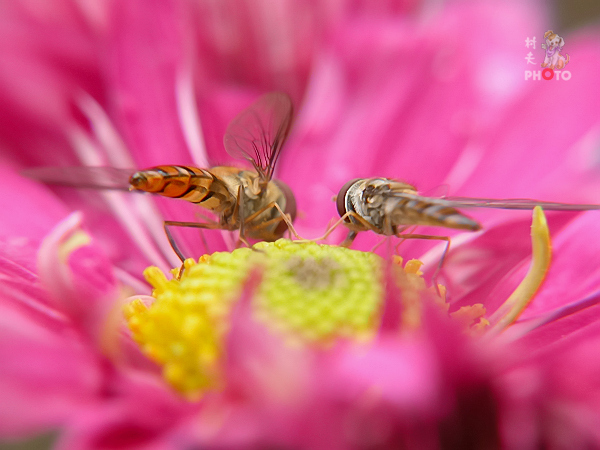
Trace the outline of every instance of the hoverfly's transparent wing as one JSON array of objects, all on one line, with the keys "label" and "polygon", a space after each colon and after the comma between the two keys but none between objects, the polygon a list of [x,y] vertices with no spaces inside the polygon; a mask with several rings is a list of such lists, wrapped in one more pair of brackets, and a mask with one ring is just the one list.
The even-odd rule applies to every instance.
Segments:
[{"label": "hoverfly's transparent wing", "polygon": [[530,199],[497,199],[481,198],[459,197],[447,197],[442,199],[436,199],[436,203],[438,201],[448,202],[449,206],[458,207],[475,207],[522,210],[530,210],[538,206],[542,207],[545,210],[570,211],[599,210],[600,204],[574,204],[553,202],[541,201]]},{"label": "hoverfly's transparent wing", "polygon": [[130,186],[129,179],[136,170],[107,167],[79,167],[39,167],[26,169],[21,171],[21,175],[49,184],[81,188],[104,189],[123,190],[128,191]]},{"label": "hoverfly's transparent wing", "polygon": [[383,195],[387,197],[393,197],[399,199],[408,199],[418,201],[426,202],[433,205],[445,206],[455,208],[475,207],[503,209],[526,210],[530,210],[538,206],[546,210],[571,211],[600,210],[600,204],[574,204],[551,202],[541,201],[530,199],[499,199],[483,198],[461,197],[452,197],[438,198],[428,197],[402,192],[398,193],[394,192],[390,192]]},{"label": "hoverfly's transparent wing", "polygon": [[293,111],[291,99],[286,94],[279,92],[273,92],[262,96],[254,103],[234,118],[227,128],[224,138],[224,146],[229,155],[250,161],[264,182],[269,181],[272,177],[275,165],[291,126]]}]

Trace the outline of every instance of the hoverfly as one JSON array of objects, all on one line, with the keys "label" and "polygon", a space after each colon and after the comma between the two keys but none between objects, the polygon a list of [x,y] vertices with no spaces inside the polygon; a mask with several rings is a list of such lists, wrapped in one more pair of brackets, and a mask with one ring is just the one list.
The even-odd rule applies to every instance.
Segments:
[{"label": "hoverfly", "polygon": [[446,236],[435,236],[409,233],[401,234],[414,226],[432,226],[473,231],[481,230],[481,224],[456,209],[462,207],[477,207],[524,210],[540,206],[547,210],[578,211],[600,209],[600,205],[590,204],[572,204],[548,202],[525,199],[494,199],[459,197],[434,198],[419,195],[417,189],[412,185],[392,179],[375,177],[351,180],[342,187],[335,198],[340,219],[335,225],[328,230],[327,234],[342,222],[349,230],[348,235],[340,245],[349,247],[359,232],[370,231],[387,236],[397,236],[403,239],[430,239],[446,241],[446,246],[438,267],[439,272],[450,246],[450,238]]},{"label": "hoverfly", "polygon": [[278,240],[289,229],[296,235],[292,223],[296,215],[296,201],[291,189],[281,181],[272,179],[274,169],[291,126],[293,111],[291,99],[285,93],[273,92],[264,95],[234,118],[227,127],[224,138],[224,146],[230,156],[249,161],[255,170],[247,170],[226,166],[217,166],[207,169],[175,165],[158,166],[135,172],[129,170],[105,167],[76,167],[68,168],[46,167],[25,170],[24,175],[52,184],[104,189],[117,189],[146,192],[173,198],[181,198],[211,211],[218,216],[220,222],[208,223],[165,221],[164,227],[171,246],[181,260],[186,259],[176,245],[167,227],[176,226],[210,229],[239,230],[239,240],[247,244],[245,237],[268,241]]}]

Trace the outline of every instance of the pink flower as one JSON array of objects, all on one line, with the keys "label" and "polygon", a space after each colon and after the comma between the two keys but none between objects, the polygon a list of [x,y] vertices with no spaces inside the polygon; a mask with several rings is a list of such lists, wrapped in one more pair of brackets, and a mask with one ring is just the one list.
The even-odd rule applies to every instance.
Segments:
[{"label": "pink flower", "polygon": [[[312,237],[321,235],[336,212],[331,198],[347,180],[365,175],[404,178],[426,192],[447,183],[452,195],[537,198],[561,201],[598,203],[596,84],[600,45],[592,29],[567,36],[572,80],[563,82],[526,82],[523,77],[524,38],[541,35],[550,24],[542,10],[515,2],[451,2],[438,10],[419,2],[389,2],[377,10],[367,2],[116,2],[75,2],[64,0],[47,7],[41,2],[11,2],[0,6],[0,98],[5,106],[0,141],[3,147],[0,240],[0,389],[5,401],[0,409],[0,436],[12,439],[60,427],[59,448],[179,448],[193,445],[238,448],[247,445],[316,448],[425,447],[476,448],[492,445],[525,448],[598,445],[598,325],[597,212],[548,214],[555,258],[543,287],[520,321],[494,342],[468,338],[430,312],[420,333],[399,337],[393,325],[361,350],[343,341],[328,349],[292,350],[247,316],[248,297],[234,312],[226,346],[228,374],[224,390],[209,393],[199,402],[184,400],[161,379],[159,368],[144,357],[118,322],[119,298],[150,292],[140,278],[143,268],[153,263],[164,270],[178,263],[162,231],[162,220],[196,220],[190,205],[111,193],[49,188],[17,176],[19,169],[37,165],[107,165],[130,168],[166,164],[206,165],[227,162],[221,143],[226,124],[262,91],[284,90],[294,98],[299,114],[276,173],[297,193],[300,234]],[[455,238],[442,275],[452,309],[481,302],[493,312],[522,280],[530,260],[529,214],[491,210],[472,212],[484,224],[485,232]],[[405,242],[401,254],[425,258],[430,276],[442,250],[421,242]],[[187,256],[207,252],[196,233],[182,231],[178,236]],[[206,233],[211,251],[227,249],[227,233]],[[365,233],[355,242],[358,249],[369,250],[379,237]],[[396,304],[398,293],[387,294],[387,306]]]}]

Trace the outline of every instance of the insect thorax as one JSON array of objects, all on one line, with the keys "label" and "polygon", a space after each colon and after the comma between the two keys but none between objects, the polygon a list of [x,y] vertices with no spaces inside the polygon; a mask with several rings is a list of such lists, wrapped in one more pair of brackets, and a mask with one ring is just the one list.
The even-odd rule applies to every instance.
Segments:
[{"label": "insect thorax", "polygon": [[[415,188],[408,184],[385,178],[372,178],[361,180],[349,188],[346,197],[346,209],[359,215],[369,223],[380,233],[385,233],[387,219],[387,228],[392,227],[388,232],[395,233],[396,224],[391,214],[390,195],[394,192],[416,193]],[[351,221],[356,224],[356,220]]]},{"label": "insect thorax", "polygon": [[[220,178],[227,187],[232,196],[238,204],[239,211],[235,214],[236,204],[232,204],[228,210],[222,215],[223,222],[233,229],[238,228],[241,221],[246,219],[264,208],[270,203],[274,201],[278,203],[283,210],[285,207],[285,199],[280,189],[271,181],[265,184],[261,183],[260,177],[256,172],[247,170],[238,170],[237,172],[227,173],[224,171],[219,171]],[[273,207],[253,219],[248,230],[251,236],[252,224],[257,224],[275,217],[277,212]],[[238,199],[240,193],[242,198]]]},{"label": "insect thorax", "polygon": [[[281,237],[276,230],[280,228],[281,221],[273,220],[282,217],[276,208],[272,207],[266,208],[275,201],[282,211],[286,211],[286,199],[284,194],[274,181],[269,181],[265,187],[258,193],[251,187],[245,189],[244,194],[243,213],[243,217],[247,218],[263,210],[263,211],[250,221],[247,225],[247,231],[249,236],[257,239],[266,240],[273,240]],[[273,221],[271,225],[263,226],[267,221]]]}]

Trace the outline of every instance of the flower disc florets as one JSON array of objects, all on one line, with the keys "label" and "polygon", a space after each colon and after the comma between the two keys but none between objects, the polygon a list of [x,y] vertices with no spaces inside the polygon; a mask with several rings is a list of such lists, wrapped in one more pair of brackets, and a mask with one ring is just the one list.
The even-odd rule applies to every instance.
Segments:
[{"label": "flower disc florets", "polygon": [[[367,341],[375,334],[380,319],[385,289],[384,276],[384,260],[375,254],[310,242],[298,243],[282,239],[274,243],[261,242],[250,248],[240,248],[230,253],[222,252],[202,256],[199,261],[185,260],[182,277],[169,279],[156,267],[146,268],[145,277],[153,287],[154,304],[148,306],[138,299],[125,306],[125,314],[135,339],[147,355],[162,366],[165,378],[182,393],[193,394],[218,387],[221,379],[221,365],[230,312],[244,290],[251,274],[256,274],[260,280],[252,294],[252,313],[254,318],[293,345],[312,345],[327,346],[339,339]],[[403,306],[406,312],[404,326],[419,326],[419,293],[426,288],[417,261],[409,261],[404,268],[400,258],[395,258],[392,275],[403,294]],[[446,311],[448,306],[439,298]]]}]

